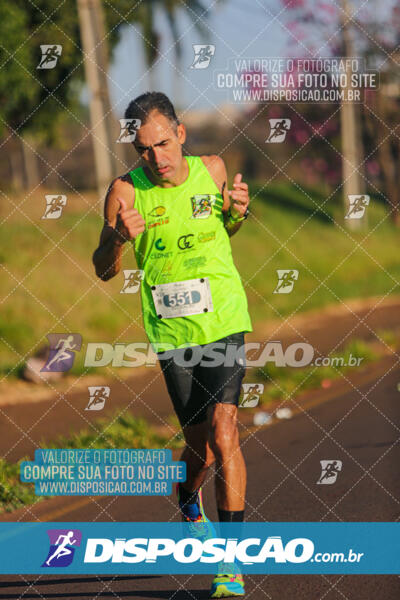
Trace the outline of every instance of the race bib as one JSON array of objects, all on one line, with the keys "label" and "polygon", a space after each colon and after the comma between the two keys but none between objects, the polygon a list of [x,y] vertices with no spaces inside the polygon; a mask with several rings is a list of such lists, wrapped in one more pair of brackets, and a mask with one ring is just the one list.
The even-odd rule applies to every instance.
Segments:
[{"label": "race bib", "polygon": [[170,318],[205,313],[213,311],[213,307],[209,282],[209,278],[200,278],[151,286],[151,290],[156,311],[158,318]]}]

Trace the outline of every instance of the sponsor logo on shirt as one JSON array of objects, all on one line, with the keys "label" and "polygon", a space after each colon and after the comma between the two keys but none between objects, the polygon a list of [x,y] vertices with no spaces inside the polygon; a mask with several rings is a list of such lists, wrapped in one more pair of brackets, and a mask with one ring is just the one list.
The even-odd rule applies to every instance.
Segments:
[{"label": "sponsor logo on shirt", "polygon": [[158,217],[160,217],[164,215],[166,211],[166,208],[163,206],[161,205],[154,208],[149,212],[148,213],[149,216]]},{"label": "sponsor logo on shirt", "polygon": [[198,241],[201,243],[207,242],[215,240],[216,236],[216,231],[210,231],[208,232],[200,232],[198,235]]},{"label": "sponsor logo on shirt", "polygon": [[193,242],[194,234],[185,234],[187,235],[183,235],[178,238],[177,243],[178,247],[182,250],[185,250],[193,248]]},{"label": "sponsor logo on shirt", "polygon": [[183,262],[183,266],[186,268],[197,268],[201,267],[205,265],[208,259],[204,256],[198,256],[196,257],[188,258]]},{"label": "sponsor logo on shirt", "polygon": [[151,253],[150,256],[151,259],[164,259],[171,256],[173,254],[172,251],[168,251],[170,252],[159,252]]},{"label": "sponsor logo on shirt", "polygon": [[156,226],[160,226],[169,223],[169,218],[167,217],[163,219],[157,219],[156,221],[148,222],[147,224],[147,228],[149,229]]},{"label": "sponsor logo on shirt", "polygon": [[169,217],[164,217],[166,210],[165,206],[160,205],[156,207],[154,207],[151,211],[147,212],[148,216],[155,218],[147,222],[147,229],[149,229],[156,226],[160,226],[169,223]]},{"label": "sponsor logo on shirt", "polygon": [[161,251],[165,250],[166,246],[164,244],[162,240],[162,238],[158,238],[155,243],[155,245],[156,249]]},{"label": "sponsor logo on shirt", "polygon": [[196,194],[191,197],[192,207],[192,218],[200,219],[204,219],[209,217],[212,213],[212,206],[216,201],[216,196],[209,194]]}]

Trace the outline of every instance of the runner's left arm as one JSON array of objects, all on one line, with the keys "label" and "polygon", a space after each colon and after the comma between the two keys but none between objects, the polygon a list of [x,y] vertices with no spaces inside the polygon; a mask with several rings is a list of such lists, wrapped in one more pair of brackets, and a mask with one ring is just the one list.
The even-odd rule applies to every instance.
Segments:
[{"label": "runner's left arm", "polygon": [[223,198],[223,204],[222,209],[224,220],[224,225],[230,237],[239,230],[244,221],[233,222],[232,217],[236,219],[242,217],[245,213],[249,204],[248,189],[247,184],[241,181],[241,175],[237,174],[234,179],[233,190],[229,191],[227,185],[228,178],[225,164],[222,158],[216,155],[203,156],[202,159],[209,172],[221,193]]}]

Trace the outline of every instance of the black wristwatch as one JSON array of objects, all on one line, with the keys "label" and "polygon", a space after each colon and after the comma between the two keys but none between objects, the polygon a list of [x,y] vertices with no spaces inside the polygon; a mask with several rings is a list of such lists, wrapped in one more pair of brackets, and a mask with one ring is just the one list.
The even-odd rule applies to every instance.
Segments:
[{"label": "black wristwatch", "polygon": [[243,216],[236,219],[232,216],[230,209],[229,208],[228,213],[229,221],[232,223],[238,223],[243,221],[247,219],[249,214],[249,211],[248,206]]}]

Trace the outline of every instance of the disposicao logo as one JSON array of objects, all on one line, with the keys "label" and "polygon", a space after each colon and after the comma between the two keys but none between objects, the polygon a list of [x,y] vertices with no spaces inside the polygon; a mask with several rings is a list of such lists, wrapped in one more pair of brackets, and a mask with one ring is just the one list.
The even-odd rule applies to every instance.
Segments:
[{"label": "disposicao logo", "polygon": [[80,530],[56,529],[47,530],[50,542],[50,546],[47,557],[41,567],[68,567],[72,562],[76,547],[81,545],[82,534]]},{"label": "disposicao logo", "polygon": [[48,334],[47,336],[50,346],[48,359],[47,360],[41,371],[60,372],[66,372],[72,367],[75,356],[75,352],[81,350],[82,338],[80,334]]},{"label": "disposicao logo", "polygon": [[[168,538],[118,538],[114,540],[106,538],[88,538],[84,559],[84,563],[104,563],[110,560],[114,563],[135,563],[146,562],[154,563],[161,557],[172,557],[176,562],[186,564],[195,562],[206,563],[232,562],[239,561],[245,564],[264,563],[267,559],[271,559],[278,563],[303,563],[310,560],[314,552],[314,543],[308,538],[296,538],[289,541],[284,545],[280,536],[270,536],[264,541],[259,538],[249,538],[242,540],[222,538],[210,538],[203,541],[193,538],[183,538],[178,541]],[[258,554],[246,553],[250,547],[258,549]]]}]

